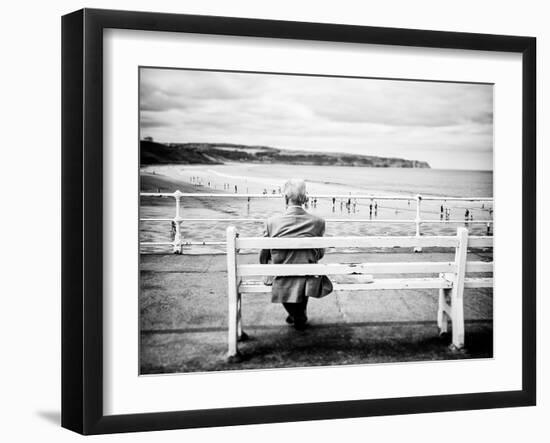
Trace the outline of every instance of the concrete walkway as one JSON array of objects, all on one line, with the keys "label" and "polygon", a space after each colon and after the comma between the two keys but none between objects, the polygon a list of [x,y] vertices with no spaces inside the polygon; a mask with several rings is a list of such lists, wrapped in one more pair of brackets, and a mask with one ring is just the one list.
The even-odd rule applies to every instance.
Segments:
[{"label": "concrete walkway", "polygon": [[[243,328],[252,339],[241,344],[242,362],[229,364],[225,360],[227,341],[227,292],[225,255],[141,255],[140,286],[140,365],[142,374],[177,372],[271,368],[342,364],[356,364],[460,358],[492,358],[492,289],[472,289],[465,292],[466,350],[458,353],[448,350],[449,337],[439,337],[436,322],[438,290],[395,290],[334,293],[320,300],[311,299],[308,308],[309,328],[301,333],[285,324],[286,314],[281,305],[271,303],[268,294],[249,295],[243,296]],[[322,262],[449,261],[453,259],[453,253],[438,252],[408,253],[328,253]],[[491,253],[478,253],[469,255],[469,260],[492,260]],[[242,262],[255,263],[257,254],[241,255]]]}]

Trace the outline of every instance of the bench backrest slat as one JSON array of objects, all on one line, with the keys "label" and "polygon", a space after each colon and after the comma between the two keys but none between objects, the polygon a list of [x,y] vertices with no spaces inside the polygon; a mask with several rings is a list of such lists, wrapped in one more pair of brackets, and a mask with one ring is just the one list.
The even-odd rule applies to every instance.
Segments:
[{"label": "bench backrest slat", "polygon": [[421,274],[428,273],[446,273],[455,272],[455,262],[398,262],[396,263],[374,263],[340,264],[268,264],[264,265],[260,264],[245,264],[237,266],[237,272],[239,276],[260,276],[264,275],[277,276],[324,275],[342,275],[365,274],[406,274],[417,273]]},{"label": "bench backrest slat", "polygon": [[310,237],[298,238],[248,237],[236,238],[236,245],[237,249],[300,249],[323,248],[384,247],[450,247],[457,248],[459,239],[455,236],[423,236],[419,237],[403,236],[383,236],[381,237]]}]

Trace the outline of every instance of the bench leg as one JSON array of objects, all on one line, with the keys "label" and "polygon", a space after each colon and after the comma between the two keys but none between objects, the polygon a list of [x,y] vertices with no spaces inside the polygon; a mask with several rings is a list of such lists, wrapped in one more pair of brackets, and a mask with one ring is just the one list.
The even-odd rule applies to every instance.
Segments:
[{"label": "bench leg", "polygon": [[459,350],[464,348],[464,300],[462,297],[458,297],[457,291],[453,287],[451,298],[451,313],[453,325],[453,335],[451,349],[455,350]]},{"label": "bench leg", "polygon": [[239,291],[238,289],[240,281],[237,276],[237,257],[236,240],[237,234],[234,226],[227,227],[227,266],[228,288],[228,348],[227,357],[229,362],[238,361],[238,347],[237,343],[238,339],[238,313],[239,309],[238,304]]},{"label": "bench leg", "polygon": [[227,356],[229,361],[236,361],[239,354],[238,348],[238,344],[240,324],[240,296],[236,284],[229,287],[228,296],[228,349]]},{"label": "bench leg", "polygon": [[228,350],[227,355],[228,359],[232,359],[238,355],[238,348],[237,344],[238,338],[238,304],[236,298],[236,292],[234,297],[232,296],[231,291],[229,291],[228,314]]},{"label": "bench leg", "polygon": [[453,283],[453,287],[451,291],[451,307],[452,329],[452,342],[451,349],[456,350],[463,350],[465,337],[464,322],[464,305],[463,300],[465,275],[467,255],[468,229],[460,227],[457,230],[457,236],[459,240],[459,244],[456,250],[455,258],[456,272]]}]

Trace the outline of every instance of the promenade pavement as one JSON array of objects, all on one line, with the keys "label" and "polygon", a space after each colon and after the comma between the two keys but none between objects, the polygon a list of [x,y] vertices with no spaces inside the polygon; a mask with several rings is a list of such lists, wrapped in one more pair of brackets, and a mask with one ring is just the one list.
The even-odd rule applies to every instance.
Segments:
[{"label": "promenade pavement", "polygon": [[[454,352],[449,349],[450,337],[439,337],[436,321],[438,290],[394,290],[334,293],[322,299],[311,299],[308,307],[309,327],[303,332],[297,331],[285,323],[286,314],[281,305],[270,303],[270,294],[251,294],[243,296],[243,328],[251,339],[240,344],[242,359],[236,363],[227,362],[225,356],[227,348],[227,284],[225,255],[164,255],[142,254],[140,258],[140,369],[142,374],[293,367],[345,364],[360,364],[471,358],[491,358],[493,351],[493,289],[467,289],[465,293],[466,345],[464,351]],[[453,261],[454,253],[431,251],[418,254],[394,251],[370,253],[328,253],[322,263],[402,261]],[[469,260],[492,260],[492,253],[478,252],[469,254]],[[247,263],[257,263],[257,254],[242,254],[240,260]]]}]

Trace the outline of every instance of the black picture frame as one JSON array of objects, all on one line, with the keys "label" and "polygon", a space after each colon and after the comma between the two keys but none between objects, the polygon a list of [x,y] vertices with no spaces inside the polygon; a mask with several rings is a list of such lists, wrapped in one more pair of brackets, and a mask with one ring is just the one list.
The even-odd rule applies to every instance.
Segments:
[{"label": "black picture frame", "polygon": [[[62,20],[62,426],[83,434],[93,434],[313,420],[536,405],[536,58],[536,38],[526,37],[402,29],[207,16],[83,9],[64,16]],[[509,52],[522,54],[522,126],[523,224],[522,241],[522,389],[514,391],[412,397],[216,409],[105,416],[103,410],[103,320],[102,279],[103,253],[102,203],[103,127],[103,30],[108,28],[324,41]]]}]

